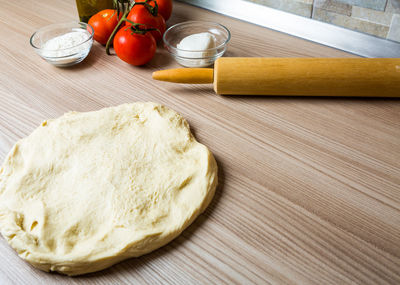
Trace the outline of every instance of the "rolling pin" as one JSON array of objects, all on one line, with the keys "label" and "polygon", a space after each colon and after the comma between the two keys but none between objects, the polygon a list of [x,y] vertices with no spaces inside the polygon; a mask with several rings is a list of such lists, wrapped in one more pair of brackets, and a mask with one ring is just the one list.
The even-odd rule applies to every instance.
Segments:
[{"label": "rolling pin", "polygon": [[157,71],[153,73],[153,79],[178,83],[199,84],[213,83],[215,93],[223,95],[283,95],[306,96],[363,96],[386,97],[400,97],[400,58],[377,58],[373,59],[361,58],[258,58],[222,57],[215,61],[214,68],[182,68]]}]

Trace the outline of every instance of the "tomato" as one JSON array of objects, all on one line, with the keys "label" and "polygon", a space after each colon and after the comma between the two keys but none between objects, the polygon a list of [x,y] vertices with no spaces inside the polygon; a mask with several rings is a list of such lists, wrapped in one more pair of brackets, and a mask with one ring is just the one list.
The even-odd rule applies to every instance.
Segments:
[{"label": "tomato", "polygon": [[139,33],[135,33],[131,28],[131,26],[125,26],[116,33],[113,43],[114,49],[118,57],[124,61],[130,64],[137,66],[142,65],[150,61],[153,57],[156,51],[156,42],[150,31],[143,34]]},{"label": "tomato", "polygon": [[93,27],[94,31],[94,39],[101,44],[105,45],[106,44],[108,39],[116,26],[117,26],[118,22],[117,14],[116,10],[108,9],[101,11],[94,15],[90,18],[88,24],[89,24]]},{"label": "tomato", "polygon": [[[157,42],[161,40],[164,33],[166,29],[166,25],[164,19],[158,12],[157,15],[153,15],[145,5],[135,5],[128,14],[127,19],[135,23],[139,23],[144,25],[146,29],[153,28],[158,29],[158,31],[151,31],[151,33]],[[126,23],[129,25],[129,22]]]},{"label": "tomato", "polygon": [[[173,5],[172,0],[156,0],[158,5],[158,12],[162,15],[166,22],[170,17],[172,12],[172,9]],[[154,1],[151,1],[148,3],[154,7]]]}]

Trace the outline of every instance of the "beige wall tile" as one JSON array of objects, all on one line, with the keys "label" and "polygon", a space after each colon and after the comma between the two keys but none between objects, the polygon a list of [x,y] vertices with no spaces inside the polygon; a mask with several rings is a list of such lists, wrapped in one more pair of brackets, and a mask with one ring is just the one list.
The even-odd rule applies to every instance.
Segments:
[{"label": "beige wall tile", "polygon": [[314,9],[313,17],[314,19],[344,27],[354,30],[374,35],[380,37],[386,38],[389,30],[388,26],[381,25],[369,22],[339,14],[320,9],[319,7]]},{"label": "beige wall tile", "polygon": [[385,12],[397,13],[400,14],[400,0],[388,0],[387,7],[386,5]]},{"label": "beige wall tile", "polygon": [[351,5],[332,0],[314,0],[314,7],[317,8],[321,8],[321,9],[337,13],[349,16],[351,16],[352,9]]},{"label": "beige wall tile", "polygon": [[400,0],[378,0],[380,1],[370,0],[366,1],[362,0],[246,0],[276,9],[303,16],[340,26],[353,30],[362,32],[391,40],[400,41]]},{"label": "beige wall tile", "polygon": [[352,6],[352,17],[370,22],[379,24],[389,26],[391,22],[393,14],[390,12],[383,12],[365,8],[356,6]]},{"label": "beige wall tile", "polygon": [[310,18],[311,17],[312,7],[313,0],[247,0],[249,1],[264,5],[273,8],[288,12],[302,16]]},{"label": "beige wall tile", "polygon": [[394,14],[394,15],[391,22],[390,28],[388,33],[387,38],[394,41],[400,42],[400,15],[398,14]]},{"label": "beige wall tile", "polygon": [[388,0],[338,0],[336,1],[352,5],[368,8],[376,10],[383,11],[385,8]]}]

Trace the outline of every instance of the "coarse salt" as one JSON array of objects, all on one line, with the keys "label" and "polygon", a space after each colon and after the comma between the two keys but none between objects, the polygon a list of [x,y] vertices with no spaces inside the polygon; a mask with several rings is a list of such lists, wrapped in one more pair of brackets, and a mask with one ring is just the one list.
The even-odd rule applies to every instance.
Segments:
[{"label": "coarse salt", "polygon": [[216,44],[216,40],[213,34],[206,32],[202,32],[204,33],[199,33],[188,36],[181,40],[177,47],[178,48],[177,53],[178,56],[177,61],[181,64],[185,66],[196,67],[203,67],[212,64],[212,60],[211,63],[209,58],[214,56],[216,52],[215,48]]}]

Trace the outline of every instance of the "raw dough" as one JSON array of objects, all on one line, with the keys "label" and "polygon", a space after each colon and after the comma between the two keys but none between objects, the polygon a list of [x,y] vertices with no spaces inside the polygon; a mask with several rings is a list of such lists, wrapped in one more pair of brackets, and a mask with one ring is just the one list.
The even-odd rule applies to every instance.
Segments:
[{"label": "raw dough", "polygon": [[0,170],[0,228],[2,234],[21,257],[39,269],[55,271],[70,275],[76,275],[101,270],[127,258],[140,256],[164,245],[180,234],[209,204],[214,194],[217,182],[217,165],[209,149],[195,140],[186,121],[177,113],[163,106],[152,103],[133,103],[86,113],[70,112],[57,119],[46,121],[30,135],[15,144]]}]

